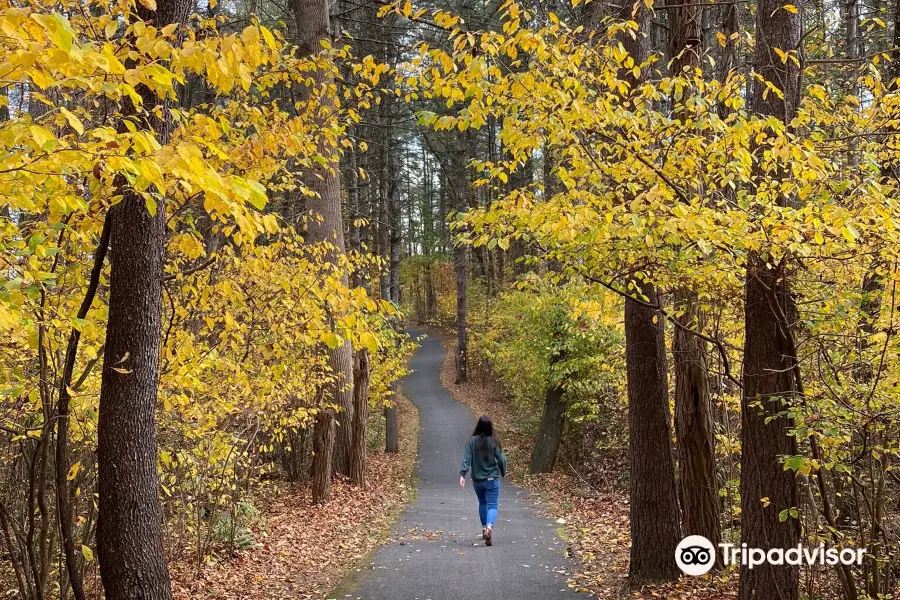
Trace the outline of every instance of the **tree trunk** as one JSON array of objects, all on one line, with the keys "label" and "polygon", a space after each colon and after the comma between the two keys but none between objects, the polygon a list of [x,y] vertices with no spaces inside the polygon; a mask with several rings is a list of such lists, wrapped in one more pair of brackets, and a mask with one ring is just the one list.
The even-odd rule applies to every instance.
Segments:
[{"label": "tree trunk", "polygon": [[[782,307],[789,308],[792,303],[787,286],[757,254],[750,256],[745,291],[745,329],[743,390],[741,411],[741,476],[740,487],[742,516],[741,541],[749,547],[762,549],[795,547],[799,541],[800,528],[798,519],[790,518],[782,522],[779,518],[780,511],[798,506],[798,493],[795,474],[779,465],[779,456],[797,454],[796,439],[789,434],[790,422],[784,417],[775,416],[786,407],[781,399],[792,397],[795,386],[786,340],[769,305],[766,287],[776,290]],[[795,600],[798,596],[798,567],[762,565],[753,568],[741,567],[739,600]]]},{"label": "tree trunk", "polygon": [[353,421],[351,463],[350,474],[351,482],[358,485],[365,485],[366,452],[366,429],[368,416],[369,382],[370,371],[369,366],[369,354],[367,349],[363,348],[356,353],[356,362],[354,370],[354,414]]},{"label": "tree trunk", "polygon": [[546,392],[543,412],[539,430],[532,454],[529,472],[533,474],[540,473],[551,473],[554,468],[565,425],[566,404],[563,399],[564,391],[560,385],[550,385]]},{"label": "tree trunk", "polygon": [[425,309],[426,319],[430,320],[434,317],[437,311],[436,306],[436,297],[434,285],[432,264],[429,260],[425,265]]},{"label": "tree trunk", "polygon": [[[717,546],[721,539],[715,466],[715,440],[707,377],[708,373],[705,349],[700,338],[676,326],[674,334],[673,349],[675,376],[675,426],[679,455],[682,528],[684,535],[701,535]],[[669,51],[673,75],[692,79],[701,59],[701,7],[694,3],[669,8]],[[698,305],[696,294],[689,290],[683,289],[676,292],[676,306],[680,311],[679,321],[684,327],[700,331],[703,327],[703,316]],[[674,116],[687,118],[680,102],[673,100]],[[702,189],[695,189],[696,196],[702,197]]]},{"label": "tree trunk", "polygon": [[389,185],[390,192],[388,200],[389,236],[389,288],[390,300],[399,305],[400,301],[400,256],[402,240],[402,214],[396,182],[397,176],[395,160],[392,155],[388,157],[390,184]]},{"label": "tree trunk", "polygon": [[[674,463],[672,458],[666,363],[665,337],[662,327],[663,318],[660,312],[630,299],[625,300],[626,363],[629,433],[631,557],[628,580],[633,586],[677,579],[679,572],[675,560],[675,550],[681,535],[676,491]],[[652,304],[659,300],[652,285],[644,284],[639,287]]]},{"label": "tree trunk", "polygon": [[[122,198],[110,211],[111,264],[108,317],[99,406],[97,459],[98,465],[99,517],[97,536],[98,559],[105,596],[108,600],[169,600],[173,596],[163,548],[163,521],[158,498],[158,484],[155,410],[158,386],[158,367],[161,338],[163,259],[166,239],[165,201],[161,198],[153,215],[141,197],[120,180],[118,184]],[[154,12],[139,3],[136,7],[138,17],[157,27],[184,22],[192,5],[184,0],[160,0]],[[144,117],[141,128],[155,130],[161,142],[168,141],[167,105],[147,89],[138,88],[144,102],[141,114],[129,101],[124,112],[131,115],[154,114],[154,107],[159,107],[162,118]]]},{"label": "tree trunk", "polygon": [[[682,503],[682,527],[684,535],[701,535],[717,546],[721,540],[721,529],[718,506],[718,487],[716,482],[714,426],[708,388],[708,374],[706,354],[699,337],[675,327],[672,353],[675,367],[675,426],[680,462],[680,488]],[[695,298],[689,295],[680,303],[686,312],[678,319],[686,326],[698,330],[702,328],[702,322]]]},{"label": "tree trunk", "polygon": [[454,260],[456,276],[456,294],[457,317],[456,325],[457,333],[456,364],[456,384],[464,383],[468,380],[467,321],[467,268],[468,256],[467,247],[459,242],[454,249]]},{"label": "tree trunk", "polygon": [[[780,511],[798,506],[798,492],[795,473],[784,470],[779,461],[780,456],[797,454],[796,439],[789,433],[790,421],[776,415],[785,408],[783,400],[790,401],[797,389],[792,366],[796,358],[775,306],[783,313],[785,327],[792,327],[795,311],[786,273],[758,254],[753,252],[747,259],[745,291],[745,333],[741,422],[741,478],[740,487],[742,516],[741,541],[749,547],[765,549],[795,547],[799,541],[800,529],[798,519],[789,518],[782,522],[779,518]],[[762,78],[777,85],[783,93],[783,99],[773,93],[763,95],[765,87],[759,80],[754,82],[751,107],[757,113],[774,116],[787,123],[794,117],[800,86],[800,69],[792,60],[782,61],[773,49],[796,49],[800,44],[801,14],[784,10],[778,0],[762,0],[757,7],[757,23],[755,69]],[[796,600],[799,592],[798,578],[799,568],[795,566],[773,566],[764,564],[752,569],[741,566],[739,600]],[[786,198],[776,199],[778,205],[785,206]],[[757,176],[772,178],[771,173]]]},{"label": "tree trunk", "polygon": [[390,406],[384,408],[385,426],[385,452],[390,453],[399,453],[399,434],[398,411],[398,407],[395,399]]},{"label": "tree trunk", "polygon": [[[345,252],[345,246],[341,205],[341,188],[338,153],[337,149],[320,142],[319,152],[330,160],[330,165],[312,167],[305,175],[305,184],[315,194],[307,199],[307,207],[310,213],[319,217],[310,219],[307,228],[307,243],[329,242],[333,247],[327,259],[337,266]],[[330,462],[337,473],[349,475],[350,466],[351,426],[353,415],[353,365],[351,344],[347,341],[337,348],[328,350],[328,362],[336,378],[328,387],[329,397],[340,409],[334,440],[333,456],[326,460],[313,460],[313,469]],[[331,41],[329,2],[321,0],[292,0],[291,6],[298,34],[298,45],[302,56],[311,56],[321,51],[321,40]],[[328,84],[327,74],[317,72],[313,78],[317,85]],[[317,431],[316,442],[332,438],[326,431]],[[330,479],[313,472],[313,479],[320,482],[330,483]],[[316,420],[316,427],[332,427],[325,418]],[[348,286],[348,275],[345,271],[341,273],[341,282]],[[308,97],[308,89],[300,91],[304,98]],[[320,449],[331,454],[330,449]]]},{"label": "tree trunk", "polygon": [[314,427],[313,456],[311,469],[312,493],[312,503],[317,504],[326,503],[330,498],[332,474],[332,459],[335,440],[335,429],[334,414],[331,409],[323,409],[317,414]]},{"label": "tree trunk", "polygon": [[123,199],[110,211],[112,241],[108,323],[101,391],[98,429],[99,517],[97,544],[101,575],[108,600],[171,598],[169,578],[163,554],[162,537],[162,517],[157,496],[155,409],[157,397],[157,371],[161,333],[162,252],[165,240],[164,204],[160,201],[155,217],[149,214],[142,197],[125,190]]},{"label": "tree trunk", "polygon": [[[629,584],[638,585],[677,579],[679,572],[675,560],[675,552],[681,533],[671,441],[665,338],[661,312],[631,299],[625,299],[626,366],[629,434],[631,551],[630,555]],[[625,4],[620,11],[620,18],[635,21],[638,25],[635,35],[621,34],[619,38],[624,48],[633,58],[635,65],[642,65],[647,59],[647,36],[650,30],[650,12],[643,3]],[[660,300],[655,287],[648,283],[635,282],[637,291],[645,295],[649,304],[657,304]],[[621,74],[632,91],[636,89],[640,79],[629,71]]]},{"label": "tree trunk", "polygon": [[[468,378],[468,354],[467,350],[468,336],[467,306],[468,262],[468,246],[462,243],[454,242],[454,262],[456,277],[456,298],[457,318],[456,322],[457,338],[456,361],[456,383],[460,384],[466,382]],[[450,184],[454,195],[455,209],[459,214],[468,211],[467,198],[469,192],[467,176],[465,169],[463,149],[456,149],[451,158],[451,176],[453,180]]]}]

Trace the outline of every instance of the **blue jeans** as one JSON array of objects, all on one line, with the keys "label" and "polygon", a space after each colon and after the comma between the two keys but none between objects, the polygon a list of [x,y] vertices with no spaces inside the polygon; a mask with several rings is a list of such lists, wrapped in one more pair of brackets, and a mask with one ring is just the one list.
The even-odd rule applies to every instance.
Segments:
[{"label": "blue jeans", "polygon": [[479,515],[482,527],[491,526],[495,524],[498,508],[500,489],[501,486],[498,478],[493,480],[479,481],[473,481],[473,486],[479,502]]}]

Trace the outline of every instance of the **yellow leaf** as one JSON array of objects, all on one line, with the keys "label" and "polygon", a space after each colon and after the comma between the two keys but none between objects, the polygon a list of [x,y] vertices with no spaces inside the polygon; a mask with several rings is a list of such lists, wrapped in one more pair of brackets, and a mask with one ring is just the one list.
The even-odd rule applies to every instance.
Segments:
[{"label": "yellow leaf", "polygon": [[65,117],[71,127],[80,135],[84,133],[84,127],[82,123],[78,118],[78,117],[64,107],[60,107],[60,111]]},{"label": "yellow leaf", "polygon": [[43,149],[47,144],[52,143],[55,139],[52,133],[45,128],[37,125],[33,125],[28,129],[37,146]]},{"label": "yellow leaf", "polygon": [[92,552],[91,548],[85,545],[82,545],[81,550],[85,560],[89,562],[93,561],[94,557],[93,550]]},{"label": "yellow leaf", "polygon": [[327,332],[322,335],[322,342],[330,348],[336,348],[342,344],[343,340],[339,336],[332,332]]},{"label": "yellow leaf", "polygon": [[45,28],[50,35],[51,41],[58,47],[67,52],[71,52],[73,45],[74,33],[67,19],[57,12],[50,14],[33,14],[32,18]]},{"label": "yellow leaf", "polygon": [[155,0],[140,0],[141,4],[150,10],[155,11],[157,10],[157,5]]},{"label": "yellow leaf", "polygon": [[793,14],[797,14],[798,13],[798,9],[795,5],[791,4],[787,4],[783,6],[784,9]]},{"label": "yellow leaf", "polygon": [[379,346],[378,340],[372,333],[368,332],[364,332],[360,337],[360,341],[363,346],[368,349],[371,353],[375,353]]},{"label": "yellow leaf", "polygon": [[71,481],[76,477],[80,469],[81,465],[80,461],[72,465],[69,471],[67,476],[67,480]]},{"label": "yellow leaf", "polygon": [[104,33],[107,38],[112,38],[115,34],[117,30],[118,24],[117,20],[113,19],[106,25],[104,29]]}]

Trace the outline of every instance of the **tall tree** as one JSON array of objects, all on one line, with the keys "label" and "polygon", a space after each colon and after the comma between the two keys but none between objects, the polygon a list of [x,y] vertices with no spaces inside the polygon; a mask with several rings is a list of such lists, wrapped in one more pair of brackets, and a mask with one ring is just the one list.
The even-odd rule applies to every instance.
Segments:
[{"label": "tall tree", "polygon": [[[695,292],[689,289],[680,289],[675,292],[676,315],[682,327],[676,327],[673,335],[675,430],[678,443],[682,528],[685,535],[702,535],[717,546],[721,539],[715,466],[715,440],[708,382],[707,358],[703,342],[689,330],[702,330],[704,318]],[[691,83],[700,64],[702,48],[701,25],[701,7],[695,4],[669,6],[669,51],[672,75],[685,77]],[[681,99],[673,99],[674,116],[684,121],[692,117]],[[702,198],[702,189],[696,189],[695,194]]]},{"label": "tall tree", "polygon": [[[631,545],[629,579],[632,586],[676,579],[679,573],[674,559],[676,547],[681,536],[676,489],[675,470],[671,449],[665,338],[662,326],[663,317],[660,311],[628,297],[625,303],[626,370],[628,407],[630,484],[630,515]],[[651,305],[661,300],[653,285],[645,284],[639,287]]]},{"label": "tall tree", "polygon": [[[335,427],[334,415],[330,409],[323,410],[317,415],[313,467],[313,497],[315,501],[326,501],[330,493],[330,469],[346,475],[350,475],[350,458],[352,442],[353,396],[353,360],[351,344],[347,341],[337,347],[328,349],[328,362],[336,378],[327,391],[336,405],[340,407],[340,425],[334,434],[326,431]],[[342,282],[348,285],[348,275],[341,263],[345,251],[339,162],[336,148],[329,147],[322,136],[319,143],[319,153],[328,158],[326,164],[312,168],[304,174],[306,185],[313,194],[307,200],[307,208],[311,217],[307,225],[307,241],[311,243],[328,242],[332,247],[327,259],[338,269],[344,269],[341,275]],[[310,56],[322,51],[321,41],[331,41],[330,4],[323,0],[293,0],[291,7],[297,33],[297,42],[301,55]],[[335,93],[332,74],[320,70],[313,78],[314,84],[325,90],[324,94]],[[304,94],[308,99],[312,90],[304,90]],[[330,439],[334,439],[333,449],[328,447]]]},{"label": "tall tree", "polygon": [[[639,283],[636,287],[647,301],[630,298],[625,299],[626,367],[629,434],[631,551],[630,555],[629,582],[634,585],[675,579],[679,574],[674,557],[680,534],[674,463],[672,455],[665,339],[662,312],[652,307],[661,301],[653,284]],[[642,1],[632,6],[626,3],[620,15],[623,19],[636,21],[638,28],[633,36],[626,33],[620,36],[621,43],[638,66],[648,60],[647,39],[650,23],[650,13]],[[625,76],[633,91],[640,80],[630,73]],[[635,94],[628,102],[643,102]]]},{"label": "tall tree", "polygon": [[[768,256],[754,251],[747,259],[745,290],[745,331],[741,417],[741,480],[740,485],[742,517],[741,541],[749,547],[766,549],[795,547],[799,541],[800,529],[798,519],[779,520],[780,511],[798,506],[796,475],[779,464],[779,457],[797,454],[797,443],[790,431],[791,423],[779,414],[798,391],[793,369],[797,359],[792,334],[796,310],[789,283],[789,258]],[[767,93],[765,83],[755,79],[750,101],[752,110],[762,115],[773,116],[787,125],[795,115],[800,89],[800,67],[792,60],[782,60],[776,52],[798,49],[801,38],[801,13],[784,8],[778,0],[761,0],[757,6],[755,72],[765,81],[777,86],[782,94]],[[763,565],[751,569],[741,566],[739,600],[795,600],[798,596],[798,567]],[[755,186],[777,189],[777,180],[785,173],[756,173]],[[786,207],[788,198],[773,193],[775,206]]]},{"label": "tall tree", "polygon": [[[467,306],[468,284],[468,270],[469,254],[467,245],[463,243],[454,243],[454,262],[456,278],[456,325],[457,337],[456,360],[456,383],[465,383],[468,378],[468,323]],[[458,134],[451,151],[449,176],[445,183],[449,185],[454,203],[454,208],[457,213],[465,213],[468,209],[468,199],[470,192],[465,165],[466,138],[465,134]]]},{"label": "tall tree", "polygon": [[[97,448],[99,507],[97,545],[99,565],[106,598],[110,600],[167,600],[171,598],[171,585],[163,551],[162,516],[158,499],[158,484],[155,410],[157,399],[162,306],[163,259],[166,237],[166,205],[162,197],[153,211],[121,177],[118,183],[122,199],[110,209],[110,262],[109,305],[104,362],[101,379]],[[154,131],[164,144],[169,138],[168,104],[146,88],[138,88],[142,107],[126,101],[126,115],[144,129]],[[138,17],[157,27],[184,23],[193,4],[185,0],[159,0],[155,12],[142,3],[135,3]]]}]

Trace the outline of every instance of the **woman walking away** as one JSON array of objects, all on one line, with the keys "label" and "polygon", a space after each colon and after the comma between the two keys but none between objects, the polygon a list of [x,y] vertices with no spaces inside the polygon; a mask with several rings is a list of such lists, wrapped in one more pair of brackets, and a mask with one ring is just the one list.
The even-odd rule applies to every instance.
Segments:
[{"label": "woman walking away", "polygon": [[506,475],[507,461],[499,440],[494,433],[491,419],[483,415],[479,420],[471,437],[465,447],[460,472],[460,487],[465,487],[465,477],[471,466],[473,485],[479,504],[479,514],[482,527],[482,536],[487,546],[492,546],[492,535],[497,515],[500,490],[500,479]]}]

